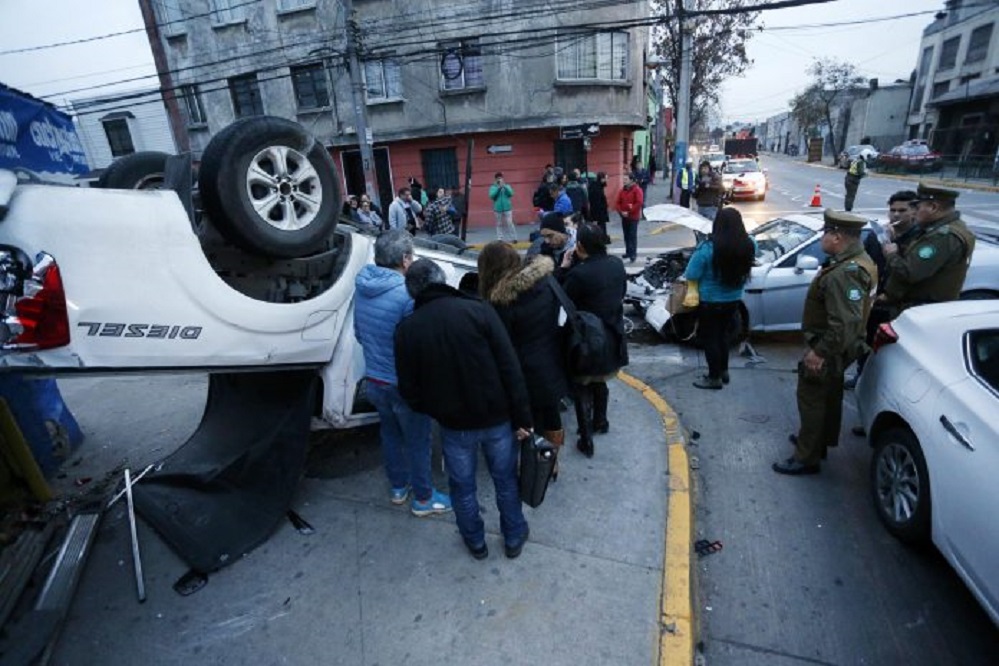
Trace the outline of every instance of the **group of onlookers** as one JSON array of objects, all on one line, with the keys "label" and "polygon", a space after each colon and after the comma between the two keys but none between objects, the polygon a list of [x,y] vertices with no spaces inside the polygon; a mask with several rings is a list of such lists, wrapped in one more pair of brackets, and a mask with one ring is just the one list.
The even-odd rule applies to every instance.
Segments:
[{"label": "group of onlookers", "polygon": [[[414,260],[413,238],[404,228],[384,231],[375,241],[375,264],[366,266],[356,278],[355,331],[364,353],[367,391],[381,418],[381,437],[385,468],[390,484],[389,499],[398,505],[409,501],[412,513],[419,516],[454,511],[458,529],[469,552],[478,560],[489,555],[476,492],[476,465],[481,448],[494,484],[506,557],[518,557],[530,532],[521,507],[517,477],[519,441],[537,431],[560,450],[566,437],[561,414],[565,397],[573,397],[579,433],[576,448],[588,458],[594,455],[593,435],[609,432],[607,378],[628,362],[623,320],[624,266],[618,258],[606,255],[607,235],[595,224],[582,222],[574,231],[571,251],[564,243],[521,256],[512,245],[502,240],[487,244],[479,255],[477,285],[473,291],[448,286],[443,269],[429,259]],[[567,316],[560,297],[567,295],[577,309],[593,313],[603,322],[608,341],[606,374],[572,377],[566,360]],[[451,495],[434,490],[430,481],[431,423],[437,423]]]}]

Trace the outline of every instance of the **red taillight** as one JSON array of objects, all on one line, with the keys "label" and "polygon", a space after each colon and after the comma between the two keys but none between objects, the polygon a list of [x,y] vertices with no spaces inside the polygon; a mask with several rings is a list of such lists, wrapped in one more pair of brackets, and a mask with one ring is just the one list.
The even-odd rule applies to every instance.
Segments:
[{"label": "red taillight", "polygon": [[70,337],[65,295],[60,273],[55,260],[49,255],[41,253],[30,275],[24,279],[20,296],[7,295],[8,309],[3,320],[5,337],[1,348],[7,350],[37,350],[53,348],[69,344]]},{"label": "red taillight", "polygon": [[885,345],[892,344],[898,341],[898,335],[893,328],[890,323],[882,323],[879,327],[875,334],[872,344],[872,350],[876,352]]}]

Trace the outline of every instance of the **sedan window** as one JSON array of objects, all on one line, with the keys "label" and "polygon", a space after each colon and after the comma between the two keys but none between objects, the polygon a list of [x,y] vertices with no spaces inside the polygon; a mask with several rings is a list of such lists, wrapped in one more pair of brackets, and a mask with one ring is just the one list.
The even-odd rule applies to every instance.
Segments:
[{"label": "sedan window", "polygon": [[725,174],[735,174],[751,172],[758,172],[759,169],[755,161],[748,161],[732,162],[728,163],[725,169]]},{"label": "sedan window", "polygon": [[815,231],[801,224],[784,219],[779,218],[765,224],[751,233],[757,245],[756,259],[758,263],[774,263],[781,257],[791,252],[810,239],[817,235]]},{"label": "sedan window", "polygon": [[986,383],[994,390],[999,392],[999,329],[988,329],[969,332],[969,342],[970,364],[973,373]]}]

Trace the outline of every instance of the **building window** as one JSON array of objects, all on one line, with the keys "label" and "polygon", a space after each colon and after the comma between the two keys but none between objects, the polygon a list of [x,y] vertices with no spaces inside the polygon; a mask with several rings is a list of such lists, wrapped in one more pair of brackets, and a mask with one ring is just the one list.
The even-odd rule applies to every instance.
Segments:
[{"label": "building window", "polygon": [[447,43],[441,45],[442,50],[440,62],[441,80],[441,89],[447,91],[451,90],[478,89],[484,87],[484,82],[481,50],[477,39],[470,39]]},{"label": "building window", "polygon": [[972,30],[965,61],[967,63],[979,62],[985,59],[988,53],[993,27],[991,23]]},{"label": "building window", "polygon": [[179,95],[183,101],[187,114],[189,125],[202,125],[208,123],[200,93],[197,85],[184,85],[179,88]]},{"label": "building window", "polygon": [[210,6],[212,13],[212,21],[215,26],[222,26],[242,22],[246,20],[246,0],[210,0]]},{"label": "building window", "polygon": [[401,70],[398,62],[390,60],[380,60],[376,61],[367,61],[363,64],[367,98],[369,102],[397,99],[402,99],[402,87]]},{"label": "building window", "polygon": [[946,70],[954,67],[956,63],[958,50],[960,45],[960,36],[956,36],[943,42],[940,54],[940,58],[938,66],[938,70]]},{"label": "building window", "polygon": [[128,124],[127,118],[117,118],[102,121],[103,127],[108,140],[112,156],[116,158],[134,153],[135,150]]},{"label": "building window", "polygon": [[919,85],[916,89],[913,96],[912,111],[914,114],[920,111],[922,104],[924,92],[924,86]]},{"label": "building window", "polygon": [[254,73],[232,78],[228,81],[233,105],[234,113],[237,118],[259,115],[263,115],[264,111],[258,83]]},{"label": "building window", "polygon": [[949,91],[950,81],[945,81],[934,84],[932,90],[931,99],[935,99]]},{"label": "building window", "polygon": [[297,103],[299,109],[316,109],[328,107],[330,103],[325,67],[319,62],[307,65],[291,68],[291,76]]},{"label": "building window", "polygon": [[923,51],[919,68],[919,77],[922,78],[926,76],[929,70],[931,64],[933,52],[933,46],[928,46]]},{"label": "building window", "polygon": [[457,157],[455,148],[445,148],[441,149],[433,149],[421,150],[421,158],[425,183],[433,187],[442,187],[446,189],[457,189],[459,186]]},{"label": "building window", "polygon": [[181,0],[160,0],[154,3],[160,26],[163,35],[168,38],[180,35],[186,33],[186,28],[185,19],[179,5]]},{"label": "building window", "polygon": [[557,62],[558,70],[557,79],[562,80],[589,79],[627,81],[628,73],[629,47],[629,35],[626,31],[572,36],[560,38],[557,44]]},{"label": "building window", "polygon": [[280,12],[292,12],[301,10],[314,8],[316,5],[316,0],[277,0],[277,10]]}]

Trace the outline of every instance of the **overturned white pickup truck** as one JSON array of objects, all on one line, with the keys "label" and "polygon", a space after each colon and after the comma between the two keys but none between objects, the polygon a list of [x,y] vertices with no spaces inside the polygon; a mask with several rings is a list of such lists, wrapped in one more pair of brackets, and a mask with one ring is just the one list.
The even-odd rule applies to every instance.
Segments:
[{"label": "overturned white pickup truck", "polygon": [[[14,173],[0,171],[0,371],[52,376],[74,373],[210,372],[210,387],[204,417],[190,440],[136,487],[137,509],[197,571],[216,570],[264,539],[283,514],[303,468],[309,428],[314,422],[342,428],[374,420],[375,415],[362,397],[363,359],[353,334],[352,301],[355,274],[373,257],[374,233],[337,222],[341,204],[334,164],[325,149],[293,121],[259,116],[237,122],[218,134],[205,150],[193,193],[190,162],[144,152],[110,167],[99,188],[77,188],[18,181]],[[416,252],[443,265],[453,286],[476,268],[476,257],[446,244],[422,241]]]}]

